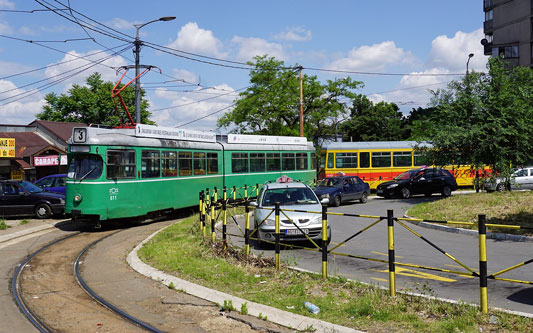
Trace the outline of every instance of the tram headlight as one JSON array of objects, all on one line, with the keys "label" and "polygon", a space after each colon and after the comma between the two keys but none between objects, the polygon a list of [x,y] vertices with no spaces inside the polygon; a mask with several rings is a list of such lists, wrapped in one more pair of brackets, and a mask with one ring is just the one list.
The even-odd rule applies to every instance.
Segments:
[{"label": "tram headlight", "polygon": [[74,202],[78,203],[82,201],[82,199],[83,199],[81,194],[77,193],[78,194],[74,195]]}]

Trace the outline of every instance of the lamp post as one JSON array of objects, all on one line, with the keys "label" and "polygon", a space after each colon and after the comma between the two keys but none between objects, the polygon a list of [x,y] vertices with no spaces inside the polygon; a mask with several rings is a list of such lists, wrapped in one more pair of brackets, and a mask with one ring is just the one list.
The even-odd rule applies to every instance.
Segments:
[{"label": "lamp post", "polygon": [[468,58],[466,66],[466,72],[467,76],[469,74],[469,70],[468,68],[470,59],[474,56],[474,53],[470,53],[468,56]]},{"label": "lamp post", "polygon": [[139,38],[139,30],[143,27],[151,23],[159,21],[172,21],[177,17],[171,16],[166,16],[141,24],[135,24],[134,26],[136,29],[135,50],[134,49],[135,57],[135,73],[136,77],[135,84],[135,103],[136,119],[136,123],[141,123],[140,100],[140,81],[139,77],[140,67],[140,48],[142,44]]}]

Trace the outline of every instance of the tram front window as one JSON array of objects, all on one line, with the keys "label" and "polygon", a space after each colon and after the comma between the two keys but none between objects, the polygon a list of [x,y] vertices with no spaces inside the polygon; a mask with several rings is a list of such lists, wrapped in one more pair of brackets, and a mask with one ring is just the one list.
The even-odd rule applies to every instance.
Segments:
[{"label": "tram front window", "polygon": [[72,157],[69,165],[67,177],[71,179],[77,179],[81,180],[86,179],[96,179],[100,177],[102,173],[103,165],[102,158],[98,155],[83,154],[79,154]]}]

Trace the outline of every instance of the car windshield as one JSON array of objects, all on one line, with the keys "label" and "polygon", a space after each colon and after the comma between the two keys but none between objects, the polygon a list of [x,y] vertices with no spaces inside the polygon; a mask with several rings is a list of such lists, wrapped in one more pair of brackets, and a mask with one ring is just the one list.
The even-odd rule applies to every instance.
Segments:
[{"label": "car windshield", "polygon": [[410,170],[405,172],[404,172],[395,177],[394,180],[407,180],[411,179],[414,173],[415,172]]},{"label": "car windshield", "polygon": [[282,205],[296,205],[313,204],[317,204],[318,200],[316,196],[312,190],[306,187],[300,188],[290,188],[270,189],[264,192],[262,206],[274,206],[275,202],[279,202],[281,206]]},{"label": "car windshield", "polygon": [[19,186],[29,193],[38,193],[43,192],[43,190],[35,185],[31,183],[26,181],[23,181],[19,183]]},{"label": "car windshield", "polygon": [[101,157],[97,155],[85,154],[79,154],[73,156],[70,161],[67,177],[71,179],[96,179],[100,177],[102,173],[103,163]]},{"label": "car windshield", "polygon": [[324,178],[318,185],[318,187],[338,187],[342,185],[342,179],[340,178]]}]

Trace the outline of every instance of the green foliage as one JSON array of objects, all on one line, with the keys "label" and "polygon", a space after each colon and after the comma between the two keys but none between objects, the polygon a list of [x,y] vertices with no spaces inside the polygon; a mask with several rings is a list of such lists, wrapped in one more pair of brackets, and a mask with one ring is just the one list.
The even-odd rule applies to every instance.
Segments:
[{"label": "green foliage", "polygon": [[[533,121],[533,69],[522,67],[508,68],[501,58],[493,58],[488,62],[488,74],[473,72],[459,81],[452,81],[447,88],[433,92],[432,104],[435,108],[426,121],[415,123],[415,127],[430,124],[428,136],[436,149],[429,152],[436,165],[444,165],[453,160],[456,164],[464,164],[479,167],[486,165],[504,176],[509,174],[510,165],[518,166],[533,162]],[[413,132],[420,134],[424,131],[420,127]]]},{"label": "green foliage", "polygon": [[10,226],[6,224],[4,220],[0,220],[0,230],[5,230],[9,228]]},{"label": "green foliage", "polygon": [[224,300],[224,304],[221,308],[221,311],[229,312],[234,311],[236,311],[235,307],[233,305],[231,300]]},{"label": "green foliage", "polygon": [[[67,94],[58,95],[54,93],[50,93],[45,96],[46,103],[43,107],[43,111],[35,116],[41,120],[72,122],[80,122],[88,124],[99,124],[112,126],[116,126],[120,125],[120,119],[115,109],[112,97],[112,90],[115,84],[110,81],[104,82],[99,73],[92,73],[86,80],[86,86],[82,86],[75,84],[69,89]],[[135,118],[135,93],[133,87],[129,86],[122,91],[121,95],[133,118]],[[148,119],[152,114],[147,111],[149,105],[147,100],[143,99],[144,91],[141,89],[141,113],[142,123],[149,124],[156,124]],[[123,121],[129,124],[129,120],[117,100]],[[119,88],[124,85],[120,84]]]},{"label": "green foliage", "polygon": [[408,136],[408,132],[405,126],[405,120],[397,105],[393,103],[381,102],[375,104],[363,95],[357,95],[353,100],[353,105],[351,109],[350,118],[340,125],[340,129],[346,141],[394,141],[405,140]]},{"label": "green foliage", "polygon": [[20,221],[20,225],[24,225],[30,222],[26,219],[24,219]]},{"label": "green foliage", "polygon": [[168,286],[169,289],[175,290],[176,288],[173,282],[170,282]]},{"label": "green foliage", "polygon": [[241,304],[241,308],[240,313],[243,315],[247,315],[248,313],[247,302],[243,302],[245,303]]},{"label": "green foliage", "polygon": [[[241,93],[232,112],[227,113],[218,120],[218,127],[235,127],[231,130],[240,133],[298,136],[300,129],[300,87],[298,66],[287,68],[283,62],[264,56],[257,56],[254,63],[250,62],[256,68],[250,72],[251,86],[245,91]],[[304,135],[315,142],[320,137],[334,134],[339,121],[346,115],[347,106],[346,97],[349,101],[356,96],[353,90],[362,87],[362,83],[348,78],[333,81],[328,80],[326,84],[322,84],[318,81],[316,76],[303,75],[303,103]]]}]

